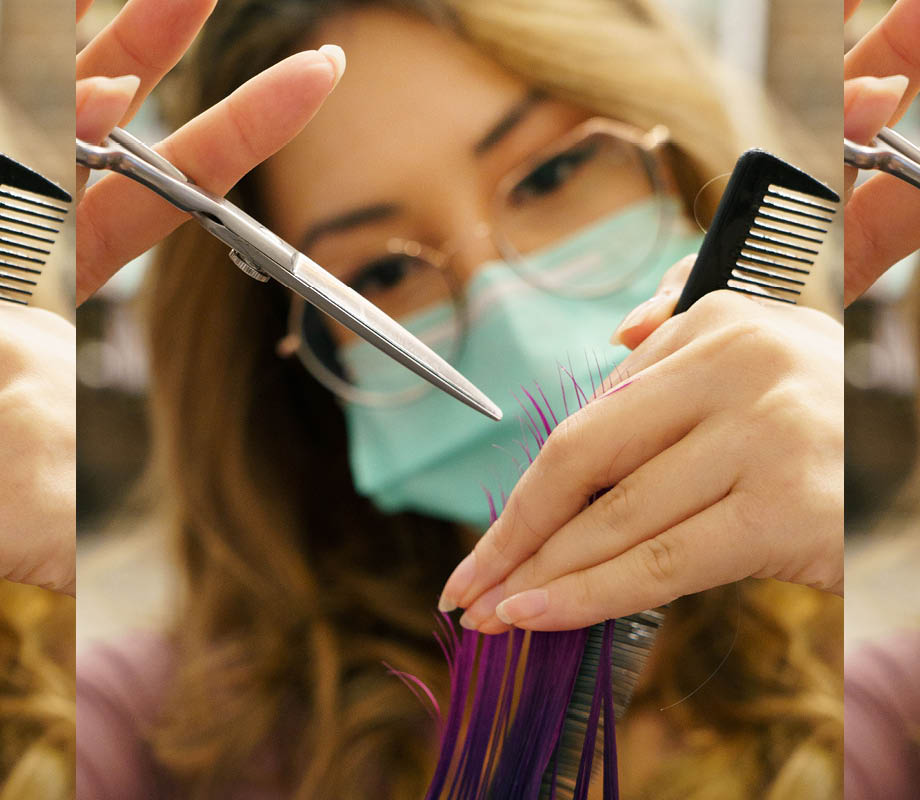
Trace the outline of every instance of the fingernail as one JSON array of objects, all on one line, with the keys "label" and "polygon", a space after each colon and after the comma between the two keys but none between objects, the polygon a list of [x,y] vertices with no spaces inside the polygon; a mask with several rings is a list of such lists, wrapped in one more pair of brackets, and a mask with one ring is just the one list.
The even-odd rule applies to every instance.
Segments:
[{"label": "fingernail", "polygon": [[505,592],[504,581],[482,594],[466,611],[464,615],[468,624],[463,627],[478,628],[481,623],[493,616],[496,606],[505,597]]},{"label": "fingernail", "polygon": [[617,328],[611,337],[610,342],[613,344],[622,344],[621,337],[622,333],[630,329],[637,327],[665,300],[670,297],[671,292],[667,291],[649,298],[631,311],[624,319]]},{"label": "fingernail", "polygon": [[141,80],[139,76],[131,74],[106,79],[110,89],[128,94],[132,97],[137,93]]},{"label": "fingernail", "polygon": [[899,97],[903,96],[910,82],[908,76],[901,74],[898,74],[879,78],[870,76],[866,79],[866,83],[878,92],[886,92],[895,94]]},{"label": "fingernail", "polygon": [[525,591],[512,596],[498,605],[495,611],[497,617],[506,624],[513,625],[519,622],[544,613],[548,606],[548,593],[546,589],[536,589]]},{"label": "fingernail", "polygon": [[508,632],[508,624],[501,622],[494,614],[478,625],[477,629],[480,634],[487,635],[494,635]]},{"label": "fingernail", "polygon": [[909,84],[909,79],[903,75],[894,75],[881,78],[865,76],[849,80],[845,89],[844,118],[844,133],[846,137],[858,142],[869,142],[880,128],[885,125],[896,110]]},{"label": "fingernail", "polygon": [[111,128],[126,111],[139,88],[140,78],[134,74],[115,77],[107,77],[99,76],[88,79],[90,89],[81,93],[81,99],[77,106],[76,137],[95,143],[102,141]]},{"label": "fingernail", "polygon": [[338,84],[346,68],[346,57],[344,51],[340,46],[333,44],[325,44],[318,48],[318,52],[324,54],[333,66],[335,75],[333,84],[333,88]]},{"label": "fingernail", "polygon": [[446,613],[457,608],[459,600],[463,598],[475,579],[475,549],[465,557],[455,569],[447,581],[441,595],[438,606],[439,610]]},{"label": "fingernail", "polygon": [[128,75],[115,77],[97,76],[87,79],[91,88],[89,92],[85,93],[79,111],[86,106],[87,100],[101,92],[108,96],[126,94],[132,98],[136,94],[140,84],[140,79],[137,75]]},{"label": "fingernail", "polygon": [[471,617],[465,612],[460,618],[459,622],[460,626],[466,629],[471,630],[475,630],[476,626],[473,621]]}]

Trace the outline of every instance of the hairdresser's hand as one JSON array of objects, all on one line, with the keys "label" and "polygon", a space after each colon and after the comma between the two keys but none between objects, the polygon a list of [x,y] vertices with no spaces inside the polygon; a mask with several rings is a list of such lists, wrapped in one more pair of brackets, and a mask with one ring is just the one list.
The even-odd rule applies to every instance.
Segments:
[{"label": "hairdresser's hand", "polygon": [[[844,93],[844,136],[859,143],[868,143],[882,127],[893,124],[901,117],[920,90],[920,0],[899,0],[882,20],[846,54],[844,64],[845,80]],[[845,304],[849,304],[863,293],[892,265],[920,247],[920,190],[892,176],[877,173],[851,194],[856,168],[846,167],[847,203],[845,214]],[[859,4],[859,0],[848,0],[845,11],[847,19]]]},{"label": "hairdresser's hand", "polygon": [[[248,172],[286,144],[303,129],[335,85],[345,66],[340,48],[324,48],[320,51],[305,51],[289,57],[248,81],[236,92],[189,122],[155,148],[199,185],[222,195]],[[100,142],[115,125],[127,123],[162,77],[177,63],[209,15],[217,0],[129,0],[118,16],[77,55],[77,136],[89,142]],[[77,303],[83,302],[127,262],[157,243],[188,217],[142,186],[122,176],[108,175],[85,192],[77,209]],[[78,20],[92,0],[77,0]],[[85,185],[86,170],[77,179]]]},{"label": "hairdresser's hand", "polygon": [[50,312],[0,303],[0,579],[28,583],[71,594],[75,592],[75,339],[73,326]]},{"label": "hairdresser's hand", "polygon": [[[841,593],[843,585],[843,355],[841,326],[817,311],[754,300],[726,290],[708,295],[683,314],[651,327],[672,310],[690,262],[685,260],[664,280],[659,298],[643,307],[653,323],[632,316],[618,333],[625,344],[640,344],[620,366],[629,379],[559,424],[511,494],[504,512],[445,584],[442,608],[455,604],[467,610],[461,623],[490,634],[506,630],[508,621],[521,628],[547,630],[575,628],[657,606],[679,597],[751,576],[787,580]],[[591,506],[584,505],[595,492],[613,486]]]}]

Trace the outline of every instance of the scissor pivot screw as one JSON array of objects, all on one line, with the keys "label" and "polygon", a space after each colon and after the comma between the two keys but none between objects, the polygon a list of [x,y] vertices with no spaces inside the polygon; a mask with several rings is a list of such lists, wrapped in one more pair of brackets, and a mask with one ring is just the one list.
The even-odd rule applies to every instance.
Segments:
[{"label": "scissor pivot screw", "polygon": [[260,282],[267,282],[270,276],[252,264],[238,251],[231,249],[229,253],[229,257],[234,264],[248,276]]}]

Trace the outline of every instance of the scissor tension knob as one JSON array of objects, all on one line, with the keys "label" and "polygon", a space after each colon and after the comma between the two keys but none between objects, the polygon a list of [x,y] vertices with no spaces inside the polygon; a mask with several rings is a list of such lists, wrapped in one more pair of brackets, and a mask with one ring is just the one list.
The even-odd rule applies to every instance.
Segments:
[{"label": "scissor tension knob", "polygon": [[244,255],[232,248],[229,253],[229,257],[234,264],[248,276],[260,282],[267,282],[270,276],[248,261]]}]

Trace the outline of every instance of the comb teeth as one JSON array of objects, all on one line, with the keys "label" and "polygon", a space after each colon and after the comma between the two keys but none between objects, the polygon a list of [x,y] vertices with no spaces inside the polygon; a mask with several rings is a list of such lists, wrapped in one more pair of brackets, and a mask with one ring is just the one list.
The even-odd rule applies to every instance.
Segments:
[{"label": "comb teeth", "polygon": [[[756,214],[726,283],[727,288],[742,293],[795,305],[805,283],[799,276],[807,276],[837,210],[829,201],[771,183],[764,193]],[[803,240],[815,246],[804,246]]]},{"label": "comb teeth", "polygon": [[26,306],[31,299],[36,282],[35,278],[40,274],[66,216],[68,210],[65,206],[49,202],[40,196],[16,187],[1,185],[0,190],[0,301]]},{"label": "comb teeth", "polygon": [[680,314],[707,293],[724,289],[785,303],[796,303],[834,218],[840,198],[833,190],[798,168],[763,150],[748,150],[738,159],[675,310]]},{"label": "comb teeth", "polygon": [[[589,718],[601,656],[604,622],[590,629],[555,754],[558,768],[555,797],[559,800],[573,796]],[[611,669],[615,716],[618,721],[626,712],[639,677],[645,666],[659,630],[665,619],[665,612],[660,609],[652,609],[618,619],[614,622],[613,644],[611,651]],[[549,767],[541,785],[540,800],[546,800],[550,795]],[[597,757],[594,761],[594,772],[603,761]]]}]

